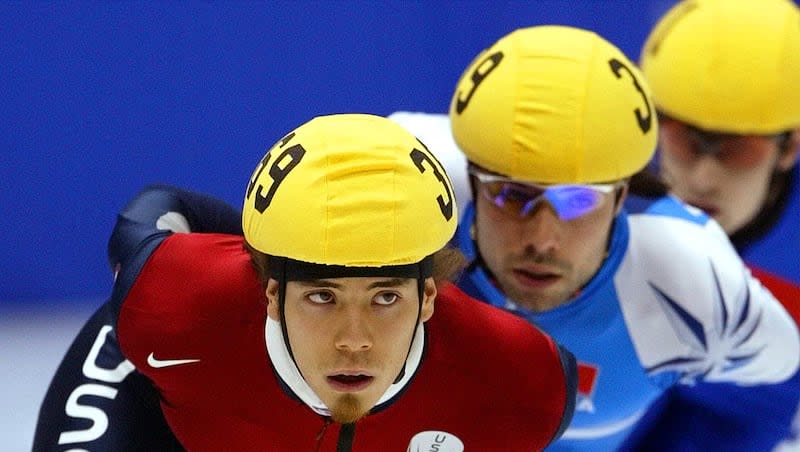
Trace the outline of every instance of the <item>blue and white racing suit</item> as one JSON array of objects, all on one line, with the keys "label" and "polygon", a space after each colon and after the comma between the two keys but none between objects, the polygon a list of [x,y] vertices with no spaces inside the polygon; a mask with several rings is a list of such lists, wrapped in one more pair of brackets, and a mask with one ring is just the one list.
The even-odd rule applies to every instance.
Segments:
[{"label": "blue and white racing suit", "polygon": [[[573,352],[579,362],[579,385],[575,416],[563,437],[547,450],[586,450],[607,451],[619,448],[648,410],[650,403],[675,384],[690,392],[694,382],[737,384],[737,389],[750,385],[784,381],[797,371],[800,352],[797,328],[785,310],[749,272],[719,225],[705,214],[669,196],[653,200],[631,199],[614,221],[607,259],[579,295],[553,310],[537,313],[524,309],[505,296],[482,265],[470,233],[475,206],[461,194],[462,218],[454,241],[472,262],[458,284],[471,296],[512,311],[535,324]],[[460,153],[451,136],[446,115],[396,113],[390,116],[416,134],[444,164],[458,193],[468,193],[464,159],[452,156]],[[715,411],[718,397],[700,401],[693,409]],[[751,422],[758,423],[761,415],[758,411],[749,413]],[[794,408],[796,399],[775,401]],[[682,430],[673,435],[706,434]],[[719,450],[736,450],[737,444],[726,445]],[[664,443],[662,449],[676,450]]]}]

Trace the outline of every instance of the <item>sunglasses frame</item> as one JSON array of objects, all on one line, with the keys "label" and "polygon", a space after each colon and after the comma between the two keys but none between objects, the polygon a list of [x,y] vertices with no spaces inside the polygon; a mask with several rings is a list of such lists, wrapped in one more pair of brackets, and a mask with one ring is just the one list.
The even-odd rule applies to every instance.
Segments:
[{"label": "sunglasses frame", "polygon": [[[555,184],[547,185],[521,181],[511,178],[487,172],[474,165],[470,164],[468,167],[468,174],[476,178],[480,185],[484,186],[490,183],[496,183],[511,184],[523,187],[531,188],[541,192],[535,197],[530,199],[528,202],[533,201],[530,209],[526,214],[521,210],[515,215],[519,218],[525,218],[530,216],[534,206],[543,201],[547,202],[553,207],[560,219],[567,221],[587,215],[597,208],[596,206],[579,215],[564,219],[562,214],[557,207],[545,197],[548,191],[554,188],[566,188],[575,187],[587,189],[597,192],[601,195],[606,195],[613,192],[626,184],[626,180],[611,183],[601,184]],[[476,187],[482,192],[484,197],[494,206],[503,212],[511,215],[510,211],[505,210],[500,206],[498,206],[493,198],[486,188],[480,187]]]},{"label": "sunglasses frame", "polygon": [[[732,139],[752,137],[765,139],[773,141],[781,153],[786,148],[791,137],[791,131],[780,132],[773,134],[737,134],[721,132],[708,131],[697,127],[663,113],[658,112],[658,120],[666,130],[671,122],[683,128],[687,140],[692,140],[684,144],[688,147],[684,155],[680,155],[676,152],[671,152],[662,148],[659,152],[667,152],[679,159],[687,162],[695,161],[703,156],[709,156],[725,167],[736,169],[748,169],[755,166],[765,158],[766,154],[757,159],[755,163],[743,164],[739,163],[733,158],[727,157],[729,154],[723,152],[720,148],[720,143]],[[743,152],[738,149],[734,152]]]}]

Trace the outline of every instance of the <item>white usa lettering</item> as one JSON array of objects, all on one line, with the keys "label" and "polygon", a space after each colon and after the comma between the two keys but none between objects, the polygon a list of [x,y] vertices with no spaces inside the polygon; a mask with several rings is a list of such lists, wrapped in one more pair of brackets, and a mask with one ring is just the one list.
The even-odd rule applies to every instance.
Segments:
[{"label": "white usa lettering", "polygon": [[[102,409],[88,405],[79,404],[79,398],[85,395],[92,395],[114,400],[118,391],[110,386],[99,384],[90,383],[81,385],[74,389],[68,398],[66,405],[66,414],[71,417],[91,420],[92,424],[88,429],[63,432],[59,435],[58,445],[88,442],[95,440],[104,434],[108,426],[108,417]],[[131,362],[127,360],[122,361],[118,366],[112,369],[107,369],[99,367],[96,362],[98,356],[112,327],[105,324],[99,332],[83,364],[82,373],[88,378],[111,384],[123,381],[135,368]]]}]

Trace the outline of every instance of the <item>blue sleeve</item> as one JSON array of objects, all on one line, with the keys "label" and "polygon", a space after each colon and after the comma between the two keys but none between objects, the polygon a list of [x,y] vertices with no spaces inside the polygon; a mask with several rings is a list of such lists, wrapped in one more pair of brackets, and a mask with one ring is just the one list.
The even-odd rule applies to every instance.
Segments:
[{"label": "blue sleeve", "polygon": [[108,253],[111,265],[118,276],[111,298],[92,316],[71,345],[53,379],[40,409],[34,440],[34,451],[98,450],[129,451],[173,451],[182,449],[165,422],[160,408],[158,394],[152,385],[123,355],[116,339],[115,330],[119,307],[148,257],[166,237],[175,232],[208,232],[242,234],[240,212],[220,199],[166,185],[151,185],[142,190],[120,213],[109,242]]},{"label": "blue sleeve", "polygon": [[242,235],[241,212],[224,201],[209,195],[185,190],[170,185],[150,185],[142,190],[119,214],[108,245],[108,254],[111,267],[116,270],[119,264],[126,261],[152,239],[162,238],[174,232],[209,232]]},{"label": "blue sleeve", "polygon": [[561,437],[571,423],[574,413],[577,399],[578,373],[577,361],[573,354],[561,344],[556,344],[564,373],[566,384],[566,400],[564,412],[560,425],[551,441],[551,444]]},{"label": "blue sleeve", "polygon": [[780,441],[795,439],[797,434],[791,426],[796,415],[800,396],[800,373],[798,373],[784,383],[743,387],[728,383],[716,383],[700,382],[693,386],[678,385],[657,400],[628,439],[623,451],[675,450],[718,450],[747,452],[773,450]]},{"label": "blue sleeve", "polygon": [[134,369],[120,351],[113,327],[116,321],[108,304],[104,304],[88,321],[71,345],[53,377],[40,409],[33,442],[33,452],[81,450],[95,450],[129,452],[138,451],[179,451],[183,450],[165,422],[159,405],[158,394],[149,381]]}]

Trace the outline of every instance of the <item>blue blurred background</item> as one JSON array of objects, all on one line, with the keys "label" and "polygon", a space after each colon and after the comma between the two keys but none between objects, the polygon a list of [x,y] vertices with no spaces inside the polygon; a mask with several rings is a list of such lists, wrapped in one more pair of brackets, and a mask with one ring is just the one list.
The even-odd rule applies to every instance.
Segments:
[{"label": "blue blurred background", "polygon": [[650,26],[672,1],[528,1],[381,2],[375,1],[253,2],[2,2],[0,8],[0,202],[6,213],[0,217],[0,300],[38,303],[41,299],[95,297],[107,294],[111,279],[105,256],[106,242],[118,210],[148,182],[167,182],[214,193],[239,206],[245,184],[263,152],[286,132],[316,115],[340,112],[367,112],[385,115],[400,109],[445,113],[456,79],[474,56],[502,35],[518,27],[540,24],[566,24],[592,29],[613,42],[635,61]]},{"label": "blue blurred background", "polygon": [[249,175],[262,155],[282,134],[316,115],[341,112],[365,112],[385,115],[398,110],[445,112],[459,74],[478,52],[517,27],[559,23],[592,29],[619,46],[634,62],[649,29],[674,0],[553,0],[541,1],[411,1],[139,2],[0,2],[0,205],[5,213],[0,217],[0,380],[3,384],[0,441],[2,450],[29,450],[38,404],[61,356],[80,325],[110,290],[112,280],[106,259],[106,243],[117,213],[138,190],[150,182],[164,182],[213,193],[238,206]]}]

